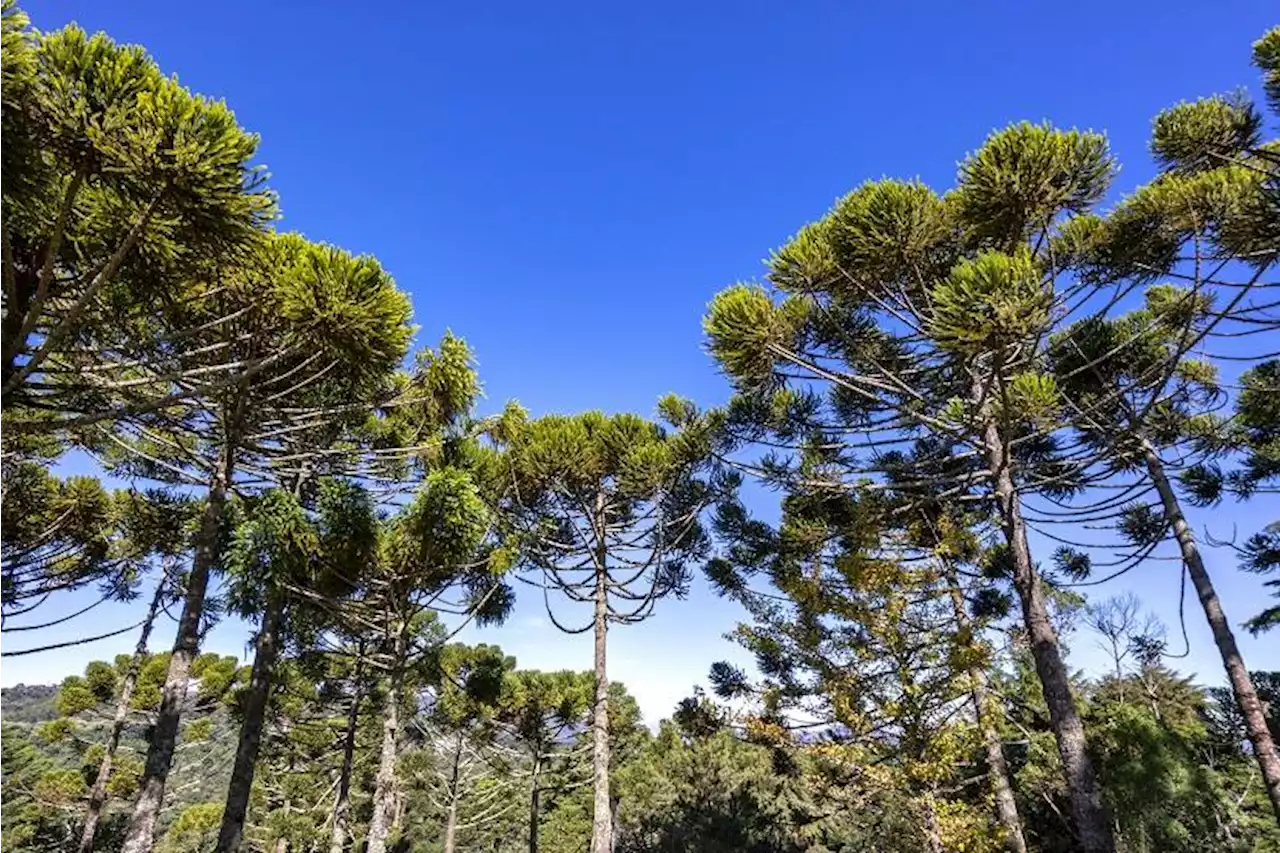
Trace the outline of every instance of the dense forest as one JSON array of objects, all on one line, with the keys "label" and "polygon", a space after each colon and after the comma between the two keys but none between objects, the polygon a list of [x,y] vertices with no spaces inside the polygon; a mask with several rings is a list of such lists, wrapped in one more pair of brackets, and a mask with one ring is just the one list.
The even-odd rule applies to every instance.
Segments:
[{"label": "dense forest", "polygon": [[[223,102],[190,92],[140,48],[72,26],[45,32],[3,0],[2,622],[5,658],[112,640],[120,652],[54,684],[3,690],[1,850],[148,853],[476,851],[547,853],[995,853],[1280,852],[1280,672],[1243,657],[1235,637],[1280,626],[1280,522],[1221,543],[1202,533],[1207,518],[1280,487],[1280,141],[1280,26],[1251,45],[1264,103],[1233,93],[1172,105],[1150,124],[1156,178],[1141,186],[1113,187],[1119,168],[1103,134],[1023,122],[997,130],[961,161],[954,187],[883,178],[853,189],[769,256],[762,280],[721,289],[703,316],[704,345],[732,390],[725,406],[667,396],[649,413],[538,414],[513,403],[484,409],[474,353],[458,335],[415,349],[410,301],[376,259],[275,229],[279,203],[257,158],[258,140]],[[742,618],[731,638],[755,665],[720,664],[654,728],[608,668],[608,639],[700,584],[735,604]],[[591,634],[593,653],[576,672],[529,670],[495,644],[464,642],[505,621],[519,595],[547,602],[552,631]],[[1224,669],[1195,680],[1178,672],[1182,632],[1106,584],[1141,565],[1183,589],[1184,621],[1206,619]],[[1256,573],[1269,596],[1248,613],[1224,612],[1211,571]],[[208,628],[233,617],[251,626],[245,661],[204,648]],[[1071,668],[1068,647],[1101,639],[1110,663],[1096,674]],[[128,601],[136,622],[109,625],[94,608]]]}]

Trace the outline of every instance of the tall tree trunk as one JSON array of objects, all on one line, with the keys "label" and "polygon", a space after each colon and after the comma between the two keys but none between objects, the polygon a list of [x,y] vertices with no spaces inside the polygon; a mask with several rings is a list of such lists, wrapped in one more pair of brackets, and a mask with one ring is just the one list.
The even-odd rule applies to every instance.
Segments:
[{"label": "tall tree trunk", "polygon": [[394,799],[393,818],[391,822],[391,830],[392,834],[399,835],[402,828],[407,799],[406,793],[402,790],[397,789],[394,793]]},{"label": "tall tree trunk", "polygon": [[330,853],[343,853],[349,833],[350,786],[358,724],[358,713],[362,692],[362,681],[364,657],[364,641],[361,640],[358,648],[354,674],[352,699],[348,710],[343,749],[343,760],[339,778],[334,809]]},{"label": "tall tree trunk", "polygon": [[198,651],[201,635],[201,624],[210,573],[218,558],[223,515],[232,468],[232,450],[226,446],[218,470],[211,480],[186,589],[184,605],[140,784],[139,793],[121,853],[152,853],[156,824],[163,805],[166,784],[175,751],[181,715],[187,692],[191,665]]},{"label": "tall tree trunk", "polygon": [[280,642],[279,632],[284,613],[284,601],[280,594],[271,594],[268,599],[256,641],[254,661],[249,684],[242,701],[243,716],[234,764],[226,798],[216,849],[216,853],[237,853],[241,843],[255,772],[267,707],[272,689]]},{"label": "tall tree trunk", "polygon": [[1263,708],[1209,575],[1206,569],[1193,534],[1182,512],[1175,493],[1165,473],[1163,463],[1151,444],[1144,439],[1144,455],[1147,468],[1160,496],[1167,520],[1171,526],[1184,562],[1201,603],[1231,683],[1235,699],[1244,719],[1246,731],[1261,771],[1273,810],[1280,822],[1280,756],[1267,724]]},{"label": "tall tree trunk", "polygon": [[[982,667],[977,665],[970,667],[971,695],[977,725],[982,736],[988,767],[988,781],[992,792],[994,814],[1002,829],[1002,845],[1007,853],[1027,853],[1025,838],[996,721],[992,717],[989,699],[987,673]],[[948,567],[947,580],[957,626],[960,631],[972,631],[972,626],[957,576],[952,568]]]},{"label": "tall tree trunk", "polygon": [[443,853],[455,853],[456,847],[457,821],[457,813],[459,797],[459,783],[461,759],[463,748],[463,733],[459,731],[455,743],[449,786],[449,805],[447,810],[444,840]]},{"label": "tall tree trunk", "polygon": [[455,853],[456,847],[457,817],[457,800],[455,795],[450,802],[447,812],[444,839],[443,853]]},{"label": "tall tree trunk", "polygon": [[157,585],[141,629],[134,653],[122,684],[112,725],[94,784],[90,793],[85,821],[78,849],[79,853],[90,853],[107,796],[107,786],[120,740],[127,721],[130,703],[142,665],[147,655],[147,645],[154,621],[168,586],[168,577],[162,577]]},{"label": "tall tree trunk", "polygon": [[404,679],[404,661],[408,624],[400,623],[396,628],[394,655],[389,688],[383,711],[383,731],[379,767],[376,777],[372,817],[369,825],[366,853],[386,853],[386,843],[392,824],[396,784],[397,743],[399,731],[398,710]]},{"label": "tall tree trunk", "polygon": [[535,756],[531,775],[532,785],[530,800],[528,848],[530,853],[538,853],[538,840],[540,817],[540,780],[542,765],[542,756],[540,748]]},{"label": "tall tree trunk", "polygon": [[608,683],[606,662],[608,611],[607,573],[602,561],[596,568],[595,608],[594,615],[594,670],[595,688],[592,729],[593,739],[593,778],[594,790],[591,853],[612,853],[612,822],[609,779],[610,752],[608,718]]},{"label": "tall tree trunk", "polygon": [[1075,706],[1067,671],[1062,659],[1058,638],[1050,617],[1039,576],[1031,556],[1018,493],[1013,482],[1003,436],[995,421],[988,419],[984,431],[984,444],[1012,565],[1013,583],[1020,600],[1024,624],[1049,714],[1066,780],[1073,818],[1082,853],[1115,853],[1115,844],[1110,821],[1107,816],[1093,763],[1089,757],[1083,723]]}]

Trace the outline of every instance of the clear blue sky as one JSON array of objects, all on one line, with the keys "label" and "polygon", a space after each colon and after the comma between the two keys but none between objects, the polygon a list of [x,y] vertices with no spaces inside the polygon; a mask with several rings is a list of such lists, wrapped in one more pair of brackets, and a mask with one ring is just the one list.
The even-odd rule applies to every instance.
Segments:
[{"label": "clear blue sky", "polygon": [[[597,408],[650,412],[658,395],[673,391],[713,405],[727,389],[701,348],[700,320],[705,303],[722,285],[761,274],[761,258],[838,196],[867,178],[919,176],[942,189],[952,183],[956,162],[995,128],[1021,118],[1105,130],[1124,168],[1116,188],[1129,189],[1152,174],[1145,141],[1155,112],[1180,99],[1256,84],[1248,46],[1280,17],[1271,2],[940,3],[726,2],[696,3],[293,3],[29,2],[35,25],[48,30],[71,21],[147,47],[162,66],[196,91],[226,98],[245,126],[262,134],[261,156],[281,197],[285,228],[378,257],[413,298],[423,344],[450,327],[474,345],[491,407],[514,396],[536,413]],[[648,624],[614,633],[612,670],[638,694],[651,718],[661,715],[732,648],[719,637],[738,618],[735,608],[699,590],[686,602],[670,603]],[[502,643],[527,666],[586,668],[590,646],[542,626],[531,600],[507,628],[482,635]],[[84,650],[5,663],[3,683],[49,681],[83,665]],[[1227,605],[1237,622],[1258,609],[1260,585],[1214,557]],[[1176,573],[1163,565],[1127,582],[1175,623]],[[1199,612],[1189,611],[1195,653],[1188,667],[1215,681],[1219,670]],[[1277,515],[1273,504],[1220,515],[1249,532]],[[1274,636],[1244,644],[1254,667],[1280,667]],[[242,631],[230,625],[213,636],[222,651],[241,653]],[[1090,641],[1080,637],[1075,661],[1086,662]]]}]

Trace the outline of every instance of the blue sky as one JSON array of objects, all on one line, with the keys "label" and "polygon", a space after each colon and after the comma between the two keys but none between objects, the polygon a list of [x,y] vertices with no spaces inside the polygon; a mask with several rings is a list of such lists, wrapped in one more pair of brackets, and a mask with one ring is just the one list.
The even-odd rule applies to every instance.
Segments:
[{"label": "blue sky", "polygon": [[[244,125],[262,135],[261,156],[282,199],[283,227],[378,257],[412,296],[424,345],[450,328],[474,345],[491,408],[515,397],[535,413],[596,408],[650,412],[658,396],[673,391],[712,405],[728,391],[701,347],[700,320],[705,304],[721,286],[760,275],[762,257],[839,195],[868,178],[918,176],[940,189],[951,185],[957,161],[995,128],[1023,118],[1106,131],[1123,167],[1116,190],[1130,189],[1153,173],[1145,145],[1151,117],[1172,102],[1247,85],[1257,91],[1248,47],[1278,16],[1268,2],[1027,3],[724,3],[266,3],[29,3],[36,26],[49,30],[71,21],[147,47],[163,67],[198,92],[226,98]],[[612,673],[636,692],[651,719],[663,714],[733,648],[720,638],[739,616],[736,608],[697,588],[689,600],[669,603],[646,625],[616,630],[611,643]],[[587,668],[591,653],[585,637],[565,638],[541,621],[538,601],[531,599],[505,628],[477,635],[502,644],[526,666]],[[1177,622],[1177,575],[1171,565],[1155,564],[1113,586],[1137,591],[1171,626]],[[1228,554],[1212,556],[1228,611],[1238,623],[1261,607],[1260,583],[1233,570]],[[6,661],[3,683],[49,681],[82,667],[86,651]],[[1277,515],[1272,501],[1202,517],[1218,535],[1250,532]],[[1220,667],[1193,600],[1187,612],[1194,656],[1183,667],[1216,681]],[[1269,642],[1240,638],[1253,667],[1280,667],[1274,634]],[[217,650],[242,654],[243,629],[228,624],[211,638]],[[1091,640],[1080,637],[1073,662],[1092,663]],[[91,650],[99,657],[127,646],[122,640]]]}]

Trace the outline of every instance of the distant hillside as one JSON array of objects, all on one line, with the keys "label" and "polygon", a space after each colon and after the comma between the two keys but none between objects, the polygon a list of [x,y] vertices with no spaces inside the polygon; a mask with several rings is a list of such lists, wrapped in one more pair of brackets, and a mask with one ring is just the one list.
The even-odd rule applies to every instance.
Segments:
[{"label": "distant hillside", "polygon": [[20,684],[10,688],[0,688],[0,718],[7,722],[23,722],[32,723],[41,722],[55,718],[57,714],[54,703],[58,688],[56,685],[30,685]]}]

